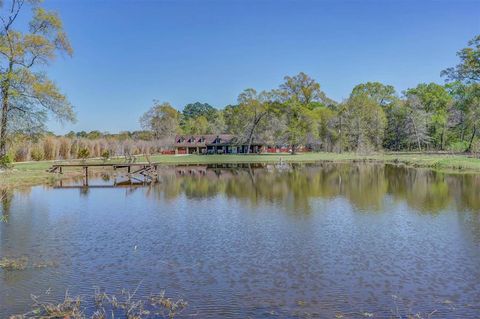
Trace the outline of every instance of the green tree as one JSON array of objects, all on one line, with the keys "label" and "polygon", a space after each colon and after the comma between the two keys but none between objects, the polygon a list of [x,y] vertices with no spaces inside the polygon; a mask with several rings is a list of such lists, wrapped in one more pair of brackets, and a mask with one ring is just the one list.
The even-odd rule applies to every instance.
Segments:
[{"label": "green tree", "polygon": [[163,138],[170,138],[179,132],[180,114],[177,110],[172,107],[169,103],[159,103],[158,101],[154,101],[154,106],[144,113],[140,119],[141,126],[146,130],[152,131],[156,139]]},{"label": "green tree", "polygon": [[305,107],[310,105],[310,109],[320,105],[331,106],[336,104],[333,100],[329,99],[321,89],[319,83],[305,73],[301,72],[297,75],[293,76],[284,76],[284,83],[280,85],[280,89],[277,93],[279,94],[283,101],[295,100],[296,101]]},{"label": "green tree", "polygon": [[387,121],[383,145],[386,149],[398,151],[404,148],[408,145],[408,138],[406,130],[407,112],[408,111],[405,105],[405,100],[395,99],[394,101],[387,105],[382,109],[384,109]]},{"label": "green tree", "polygon": [[327,107],[333,107],[336,103],[327,97],[325,93],[322,91],[319,83],[305,73],[302,72],[294,76],[285,76],[284,82],[276,93],[278,101],[276,109],[286,118],[286,137],[289,142],[292,153],[295,153],[298,146],[307,142],[308,135],[312,134],[314,138],[317,138],[319,133],[316,129],[320,113],[315,110]]},{"label": "green tree", "polygon": [[198,135],[199,134],[208,134],[212,133],[211,127],[209,122],[206,117],[202,116],[198,116],[198,117],[188,119],[183,125],[183,132],[186,134]]},{"label": "green tree", "polygon": [[237,103],[236,105],[227,105],[222,112],[225,126],[225,131],[230,134],[239,135],[243,134],[244,130],[244,125],[240,107]]},{"label": "green tree", "polygon": [[369,82],[363,83],[358,85],[354,87],[352,91],[351,96],[366,95],[373,100],[380,106],[386,106],[392,103],[397,99],[395,90],[393,86],[389,85],[385,85],[379,82]]},{"label": "green tree", "polygon": [[372,148],[376,149],[380,149],[382,145],[386,122],[386,118],[383,110],[375,101],[365,94],[351,96],[339,109],[339,128],[342,147],[348,150],[367,151]]},{"label": "green tree", "polygon": [[474,83],[472,84],[463,86],[462,91],[457,102],[464,111],[466,116],[466,125],[470,128],[471,132],[470,137],[468,141],[468,145],[465,151],[469,153],[472,149],[473,142],[478,133],[480,126],[480,83]]},{"label": "green tree", "polygon": [[406,100],[403,104],[403,109],[405,112],[405,121],[401,123],[404,132],[406,136],[406,140],[409,145],[413,144],[417,146],[418,150],[422,151],[422,145],[426,145],[432,140],[428,133],[428,128],[430,124],[431,120],[431,114],[427,112],[422,104],[421,100],[415,95],[408,95]]},{"label": "green tree", "polygon": [[480,35],[478,35],[468,42],[468,46],[464,48],[457,52],[457,56],[460,58],[460,62],[457,66],[449,68],[441,72],[441,75],[447,77],[447,80],[454,81],[459,81],[463,82],[470,83],[480,82]]},{"label": "green tree", "polygon": [[238,99],[239,111],[238,115],[242,117],[242,122],[245,124],[244,129],[244,137],[247,143],[247,153],[249,153],[251,145],[259,127],[263,121],[267,120],[267,116],[272,113],[273,107],[272,94],[268,92],[257,93],[257,91],[253,89],[247,89],[239,95]]},{"label": "green tree", "polygon": [[[47,120],[47,114],[52,114],[60,120],[75,121],[75,115],[72,107],[65,95],[61,94],[56,85],[41,71],[40,67],[54,60],[58,52],[64,52],[70,56],[73,52],[72,48],[64,31],[60,17],[54,12],[50,12],[39,6],[40,1],[12,0],[0,8],[4,11],[0,15],[0,52],[1,58],[0,79],[1,114],[0,127],[0,157],[5,156],[7,149],[6,147],[9,131],[14,129],[10,123],[20,123],[30,126],[40,126]],[[25,7],[32,7],[33,15],[27,26],[17,24],[25,20],[19,19]]]},{"label": "green tree", "polygon": [[206,103],[194,102],[196,103],[191,103],[186,105],[183,110],[182,113],[185,120],[193,119],[201,116],[205,117],[208,121],[214,121],[216,116],[217,110],[212,106],[207,103]]},{"label": "green tree", "polygon": [[406,90],[406,96],[417,96],[426,113],[431,113],[431,119],[429,127],[429,133],[435,146],[441,150],[444,150],[446,141],[446,135],[448,127],[449,113],[453,103],[452,97],[444,86],[434,83],[427,84],[423,83],[414,88]]},{"label": "green tree", "polygon": [[313,132],[315,127],[316,113],[311,109],[305,106],[295,99],[287,101],[280,105],[281,112],[285,115],[286,121],[286,137],[289,143],[292,154],[295,154],[298,146],[306,143],[309,132]]}]

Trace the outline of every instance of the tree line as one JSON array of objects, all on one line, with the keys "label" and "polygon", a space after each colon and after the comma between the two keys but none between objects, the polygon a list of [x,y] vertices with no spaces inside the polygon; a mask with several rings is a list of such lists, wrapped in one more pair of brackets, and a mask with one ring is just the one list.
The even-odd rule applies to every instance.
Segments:
[{"label": "tree line", "polygon": [[235,135],[248,144],[258,141],[274,146],[288,146],[294,153],[299,145],[309,146],[312,150],[335,152],[353,151],[366,152],[383,149],[397,151],[447,150],[472,152],[480,147],[477,136],[480,129],[480,35],[473,38],[466,47],[458,52],[459,64],[441,72],[446,84],[423,83],[398,93],[393,86],[375,81],[356,85],[346,100],[338,102],[328,97],[316,80],[303,72],[293,76],[286,76],[280,85],[272,90],[259,92],[251,88],[240,93],[235,104],[218,109],[206,103],[192,103],[185,106],[181,112],[169,104],[157,102],[139,119],[144,131],[117,134],[107,134],[96,131],[72,133],[65,136],[56,136],[46,133],[46,120],[52,116],[61,121],[75,122],[75,113],[68,99],[47,76],[44,69],[60,54],[72,55],[73,51],[58,13],[44,9],[39,0],[10,0],[0,2],[0,167],[14,160],[70,158],[107,154],[159,152],[171,145],[175,134],[210,134],[227,133]]},{"label": "tree line", "polygon": [[377,82],[362,83],[354,87],[346,100],[337,102],[327,96],[317,81],[303,72],[293,76],[286,76],[278,88],[260,92],[250,88],[240,93],[236,104],[217,109],[206,103],[194,103],[186,105],[181,112],[168,103],[154,101],[154,105],[139,119],[143,129],[151,131],[156,138],[171,138],[177,134],[209,134],[228,133],[236,135],[246,143],[256,140],[271,145],[289,145],[293,153],[299,145],[305,145],[314,150],[333,152],[353,151],[365,152],[383,149],[394,151],[438,151],[451,150],[459,152],[471,152],[476,145],[480,121],[480,34],[468,43],[467,47],[457,52],[461,63],[440,73],[446,78],[446,84],[423,83],[398,93],[393,86]]}]

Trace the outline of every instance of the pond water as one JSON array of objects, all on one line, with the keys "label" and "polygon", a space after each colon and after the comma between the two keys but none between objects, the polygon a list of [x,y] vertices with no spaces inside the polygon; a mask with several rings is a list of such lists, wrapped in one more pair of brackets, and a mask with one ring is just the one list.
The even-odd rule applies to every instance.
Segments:
[{"label": "pond water", "polygon": [[47,263],[48,267],[29,267],[21,271],[0,270],[0,318],[26,311],[31,304],[30,294],[43,295],[49,300],[61,300],[63,294],[91,296],[95,287],[114,293],[124,288],[137,291],[139,297],[165,290],[170,297],[185,299],[190,305],[181,317],[216,318],[357,318],[365,317],[388,318],[415,313],[432,314],[432,318],[479,318],[480,307],[480,175],[456,175],[389,165],[354,163],[350,164],[310,164],[277,167],[260,165],[231,167],[165,167],[160,169],[160,183],[145,186],[122,183],[122,177],[91,178],[89,184],[105,187],[76,188],[82,181],[65,182],[60,188],[42,186],[15,192],[3,191],[3,219],[8,220],[0,225],[0,257],[28,257],[30,263]]}]

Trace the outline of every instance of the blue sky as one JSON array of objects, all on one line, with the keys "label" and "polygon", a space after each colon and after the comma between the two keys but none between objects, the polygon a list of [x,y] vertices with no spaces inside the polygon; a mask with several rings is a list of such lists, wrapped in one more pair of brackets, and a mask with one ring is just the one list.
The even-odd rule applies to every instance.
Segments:
[{"label": "blue sky", "polygon": [[61,57],[48,69],[48,73],[68,96],[75,107],[79,123],[62,125],[54,121],[49,121],[49,128],[58,134],[74,130],[97,130],[114,132],[139,129],[138,117],[152,105],[152,99],[169,102],[178,109],[191,102],[207,102],[218,108],[235,102],[238,95],[243,89],[251,87],[260,90],[275,88],[282,82],[284,76],[305,72],[317,80],[327,95],[339,101],[347,97],[354,85],[368,81],[377,81],[394,85],[398,92],[422,82],[443,82],[439,75],[441,69],[457,64],[456,51],[465,46],[467,41],[480,32],[480,1],[266,1],[198,1],[70,0],[45,0],[45,6],[60,13],[75,51],[73,58]]}]

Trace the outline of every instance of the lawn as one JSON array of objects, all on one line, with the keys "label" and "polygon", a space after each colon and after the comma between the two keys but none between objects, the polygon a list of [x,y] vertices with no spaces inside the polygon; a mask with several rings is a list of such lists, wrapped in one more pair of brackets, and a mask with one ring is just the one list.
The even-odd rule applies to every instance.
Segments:
[{"label": "lawn", "polygon": [[[437,170],[468,173],[480,173],[480,159],[464,155],[391,153],[367,155],[361,155],[353,153],[304,153],[295,155],[285,154],[217,155],[159,155],[151,156],[150,160],[155,163],[166,164],[211,164],[234,163],[278,163],[282,162],[295,163],[323,161],[342,162],[357,160],[364,160],[403,164],[414,167],[423,167]],[[60,163],[57,161],[43,161],[35,162],[15,163],[13,169],[0,173],[0,187],[18,187],[52,183],[60,178],[67,178],[82,175],[81,169],[66,169],[63,175],[47,173],[46,170],[54,163]],[[109,159],[109,163],[124,163],[124,158]],[[100,159],[90,159],[85,163],[102,163]],[[136,160],[137,163],[147,162],[144,157],[139,156]],[[80,163],[80,161],[68,161],[67,163]]]}]

